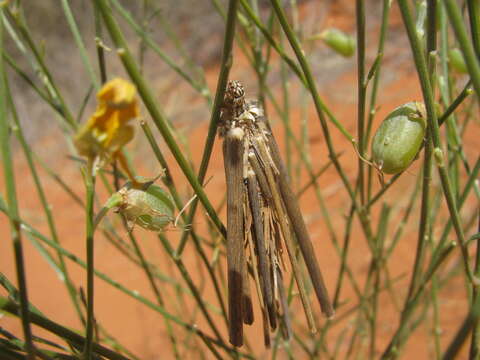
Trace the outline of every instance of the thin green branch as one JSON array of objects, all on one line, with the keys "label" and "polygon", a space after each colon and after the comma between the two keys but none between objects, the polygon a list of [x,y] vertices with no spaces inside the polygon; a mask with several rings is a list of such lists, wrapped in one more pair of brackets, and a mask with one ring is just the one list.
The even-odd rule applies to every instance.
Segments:
[{"label": "thin green branch", "polygon": [[62,6],[67,22],[74,37],[74,39],[80,53],[81,58],[85,68],[90,78],[91,82],[96,89],[99,90],[100,86],[97,76],[88,57],[86,49],[79,29],[77,25],[73,14],[70,8],[69,1],[67,0],[61,0]]},{"label": "thin green branch", "polygon": [[[28,360],[35,360],[35,350],[32,339],[32,335],[30,323],[30,314],[28,310],[28,301],[27,286],[25,270],[25,265],[20,228],[19,212],[14,175],[14,170],[10,145],[10,128],[7,111],[7,93],[8,91],[4,66],[4,39],[3,35],[4,29],[3,22],[0,20],[0,145],[2,156],[3,170],[3,174],[5,181],[5,188],[7,196],[8,215],[10,224],[10,228],[15,261],[16,272],[20,295],[20,314],[25,341]],[[0,6],[0,18],[3,18],[3,8]]]},{"label": "thin green branch", "polygon": [[152,92],[141,74],[128,46],[123,34],[120,28],[114,19],[110,8],[105,0],[96,0],[103,17],[105,25],[117,49],[116,50],[125,68],[134,82],[141,97],[153,120],[171,151],[180,167],[215,225],[221,234],[225,234],[225,228],[207,197],[198,178],[197,178],[179,146],[176,142],[170,129],[167,120],[162,114],[154,97]]},{"label": "thin green branch", "polygon": [[[453,0],[444,0],[445,5],[449,19],[456,36],[471,78],[472,83],[477,95],[478,99],[480,99],[480,64],[472,43],[469,39],[463,18],[457,2]],[[475,29],[475,34],[477,33],[478,29]]]},{"label": "thin green branch", "polygon": [[87,269],[87,312],[86,335],[86,340],[84,345],[83,356],[85,360],[89,360],[92,358],[93,344],[93,334],[95,325],[94,312],[94,209],[95,187],[95,169],[93,169],[94,164],[88,164],[86,171],[83,172],[86,189],[86,206],[85,210],[86,220],[86,247]]},{"label": "thin green branch", "polygon": [[[425,58],[415,30],[415,26],[406,0],[399,0],[399,5],[408,35],[424,98],[427,114],[428,126],[431,132],[436,162],[440,177],[444,194],[457,236],[463,258],[466,273],[470,281],[474,284],[478,282],[473,275],[468,259],[468,252],[465,245],[465,239],[458,212],[455,198],[452,191],[448,174],[448,164],[445,160],[440,139],[439,129],[431,83],[428,72]],[[479,71],[479,91],[480,89],[480,69]]]},{"label": "thin green branch", "polygon": [[[220,114],[224,99],[224,94],[227,84],[229,75],[233,62],[233,56],[232,51],[235,34],[235,27],[237,15],[238,0],[230,0],[228,9],[224,39],[222,58],[215,96],[209,126],[207,138],[205,142],[202,159],[198,175],[199,182],[203,183],[207,171],[220,117]],[[176,251],[177,256],[181,256],[188,237],[187,231],[182,237]],[[191,205],[191,208],[187,218],[187,222],[192,222],[198,202],[196,198]],[[225,238],[224,227],[218,229],[220,229]]]}]

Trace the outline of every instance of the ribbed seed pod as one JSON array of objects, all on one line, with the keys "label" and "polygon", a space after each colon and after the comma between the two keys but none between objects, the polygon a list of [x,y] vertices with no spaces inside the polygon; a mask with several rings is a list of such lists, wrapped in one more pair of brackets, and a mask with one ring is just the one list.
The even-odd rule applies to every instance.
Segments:
[{"label": "ribbed seed pod", "polygon": [[115,211],[122,213],[131,225],[137,225],[147,230],[154,231],[163,231],[167,225],[174,222],[174,203],[169,193],[159,186],[156,185],[151,182],[139,183],[134,187],[130,182],[111,196],[97,216],[96,225],[110,209],[115,209]]},{"label": "ribbed seed pod", "polygon": [[423,103],[417,102],[410,102],[397,108],[387,116],[375,133],[372,143],[373,163],[383,172],[389,174],[395,174],[405,170],[409,166],[416,156],[423,142],[426,127],[425,110]]},{"label": "ribbed seed pod", "polygon": [[125,187],[119,191],[123,198],[123,202],[117,209],[125,216],[128,221],[140,226],[145,229],[153,231],[161,231],[174,220],[173,211],[174,213],[174,204],[168,192],[156,185],[152,184],[145,190],[132,188],[128,189]]}]

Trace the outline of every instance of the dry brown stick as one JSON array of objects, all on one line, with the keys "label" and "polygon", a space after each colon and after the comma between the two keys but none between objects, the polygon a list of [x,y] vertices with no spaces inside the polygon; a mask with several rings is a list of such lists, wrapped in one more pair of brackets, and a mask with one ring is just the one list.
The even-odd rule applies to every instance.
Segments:
[{"label": "dry brown stick", "polygon": [[246,252],[246,248],[248,244],[248,239],[252,222],[252,216],[248,202],[248,193],[244,189],[243,194],[242,203],[244,216],[243,231],[243,248],[245,258],[242,275],[243,289],[243,323],[250,325],[254,322],[254,316],[253,307],[250,288],[250,282],[248,276],[247,256]]},{"label": "dry brown stick", "polygon": [[258,191],[258,184],[254,171],[249,171],[247,175],[247,182],[250,206],[252,213],[257,252],[262,293],[267,308],[272,329],[276,329],[276,317],[273,299],[273,290],[271,281],[271,277],[268,265],[267,256],[265,245],[265,240],[263,234],[263,225],[260,201],[260,195]]},{"label": "dry brown stick", "polygon": [[288,309],[288,303],[285,289],[283,281],[282,275],[278,267],[275,264],[275,269],[278,280],[278,290],[283,314],[284,336],[285,339],[291,339],[293,334],[291,322]]},{"label": "dry brown stick", "polygon": [[248,276],[248,270],[246,261],[244,261],[243,274],[242,272],[243,294],[242,300],[243,302],[243,322],[248,325],[253,324],[254,320],[253,304],[252,301],[250,288],[250,284]]},{"label": "dry brown stick", "polygon": [[298,242],[311,278],[312,283],[323,313],[328,317],[333,317],[335,313],[326,288],[314,250],[313,246],[296,198],[287,181],[288,177],[282,160],[281,159],[279,149],[277,144],[271,133],[267,134],[269,147],[271,154],[273,160],[280,173],[278,180],[280,190],[289,218]]},{"label": "dry brown stick", "polygon": [[266,144],[261,136],[256,136],[254,140],[256,145],[256,149],[259,153],[260,157],[267,163],[263,167],[265,174],[273,199],[273,205],[278,216],[278,219],[291,264],[293,273],[296,281],[302,303],[307,319],[309,327],[312,333],[316,333],[316,327],[312,311],[303,280],[295,254],[295,248],[292,240],[291,233],[286,221],[287,219],[280,195],[277,189],[277,184],[274,177],[271,166],[268,162],[269,157]]},{"label": "dry brown stick", "polygon": [[238,128],[233,128],[227,132],[223,145],[224,160],[227,188],[227,257],[228,279],[229,323],[229,339],[231,344],[238,347],[243,345],[243,300],[244,289],[243,278],[245,258],[243,247],[244,230],[243,225],[243,170],[243,147],[244,133],[242,129]]},{"label": "dry brown stick", "polygon": [[255,252],[252,238],[255,233],[250,231],[247,236],[250,253],[252,261],[252,267],[255,281],[256,289],[258,294],[262,315],[262,320],[264,339],[264,343],[267,348],[271,347],[270,346],[270,330],[268,315],[263,295],[262,294],[262,288],[260,284],[260,280],[258,272],[259,265],[258,264],[258,257],[255,256]]}]

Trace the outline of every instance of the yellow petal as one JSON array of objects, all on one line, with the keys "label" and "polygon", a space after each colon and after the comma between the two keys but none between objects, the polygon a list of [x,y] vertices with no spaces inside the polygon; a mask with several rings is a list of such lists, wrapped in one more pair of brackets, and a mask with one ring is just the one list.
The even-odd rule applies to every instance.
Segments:
[{"label": "yellow petal", "polygon": [[112,154],[116,152],[133,138],[133,127],[126,125],[127,122],[139,115],[139,108],[135,86],[126,80],[119,78],[115,78],[104,85],[97,94],[98,105],[95,112],[77,134],[74,139],[77,149],[81,155],[91,158],[100,157],[108,161]]},{"label": "yellow petal", "polygon": [[115,78],[104,85],[101,90],[97,94],[97,98],[100,103],[104,102],[109,106],[115,108],[121,108],[131,106],[137,102],[136,97],[136,89],[134,85],[127,81],[123,79],[119,78]]}]

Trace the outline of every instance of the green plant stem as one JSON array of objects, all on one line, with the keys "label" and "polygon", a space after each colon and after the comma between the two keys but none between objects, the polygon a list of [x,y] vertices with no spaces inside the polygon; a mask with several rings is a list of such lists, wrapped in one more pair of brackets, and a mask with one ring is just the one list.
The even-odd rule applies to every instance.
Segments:
[{"label": "green plant stem", "polygon": [[[235,27],[237,15],[238,0],[230,0],[229,3],[225,31],[222,58],[220,69],[220,73],[217,82],[217,86],[209,126],[207,138],[204,147],[203,155],[198,174],[199,183],[203,183],[208,167],[220,117],[221,108],[224,100],[224,95],[228,80],[230,70],[233,63],[233,58],[232,51],[235,34]],[[181,255],[184,249],[188,236],[188,232],[183,234],[176,251],[177,256]],[[192,222],[198,202],[195,198],[191,205],[191,208],[187,218],[188,223]],[[226,233],[223,225],[219,229],[225,239]]]},{"label": "green plant stem", "polygon": [[[296,65],[294,61],[288,57],[280,45],[277,44],[265,26],[263,26],[258,18],[248,4],[246,0],[240,0],[249,17],[260,30],[270,44],[288,65],[292,68],[293,72],[297,75],[306,88],[311,91],[311,87],[310,82],[307,78],[304,68],[299,58],[300,68]],[[316,102],[334,125],[345,137],[348,141],[353,142],[354,138],[342,124],[340,123],[329,109],[316,93],[317,100]],[[290,33],[297,41],[296,36],[290,27],[282,10],[280,5],[277,0],[278,7],[274,6],[275,12],[279,17],[277,10],[280,10],[283,15],[283,21],[279,19],[283,28],[286,23]],[[296,49],[295,51],[298,59],[299,57]],[[284,28],[288,38],[289,36]],[[299,46],[298,49],[303,52]],[[300,55],[305,58],[304,54]],[[289,39],[290,43],[291,39]]]},{"label": "green plant stem", "polygon": [[[176,189],[172,178],[170,174],[169,166],[164,157],[154,138],[148,123],[142,121],[141,125],[148,140],[157,159],[163,168],[164,168],[165,174],[162,179],[169,190],[178,209],[181,210],[184,206]],[[221,308],[224,319],[227,323],[227,313],[219,282],[214,273],[213,265],[208,261],[208,258],[201,244],[198,236],[194,229],[189,229],[196,249],[206,267],[214,287],[217,298]],[[184,222],[185,226],[189,226],[187,214],[182,213],[182,218]]]},{"label": "green plant stem", "polygon": [[[454,31],[467,66],[473,86],[477,94],[478,99],[480,99],[480,66],[478,58],[475,53],[475,50],[470,40],[469,40],[463,17],[456,1],[450,0],[444,0],[445,5],[450,22]],[[478,35],[478,27],[473,34]]]},{"label": "green plant stem", "polygon": [[[385,40],[387,35],[389,18],[392,0],[383,0],[382,13],[382,19],[378,43],[377,56],[379,63],[373,76],[373,83],[371,87],[369,106],[368,116],[365,135],[365,142],[364,149],[368,148],[372,125],[376,112],[376,108],[378,88],[380,81],[382,62],[385,44]],[[369,166],[368,171],[367,200],[370,200],[372,188],[372,168]]]},{"label": "green plant stem", "polygon": [[105,58],[105,53],[103,44],[101,44],[102,32],[102,27],[101,16],[99,12],[98,6],[95,2],[94,6],[95,32],[95,39],[97,56],[98,64],[100,75],[100,80],[101,84],[106,83],[107,79],[107,72]]},{"label": "green plant stem", "polygon": [[[15,126],[13,130],[20,143],[27,161],[32,176],[44,211],[51,236],[56,243],[60,243],[53,215],[39,175],[35,166],[31,148],[29,146],[24,136],[23,130],[20,123],[15,105],[11,96],[10,90],[7,95]],[[62,279],[66,286],[75,309],[80,320],[85,325],[85,320],[78,301],[75,287],[70,278],[65,262],[61,253],[57,252],[58,260]],[[5,85],[8,87],[8,80]]]},{"label": "green plant stem", "polygon": [[449,116],[453,114],[458,107],[468,96],[472,94],[471,84],[470,80],[465,86],[464,88],[460,93],[439,118],[438,122],[440,127],[448,118],[449,118]]},{"label": "green plant stem", "polygon": [[86,338],[83,355],[85,360],[89,360],[92,358],[93,344],[93,338],[95,325],[94,312],[94,210],[95,188],[95,181],[96,179],[94,165],[89,163],[85,172],[84,170],[84,178],[86,189],[86,206],[85,210],[86,218],[86,247],[87,269],[87,313],[86,334]]},{"label": "green plant stem", "polygon": [[401,315],[401,320],[397,329],[389,344],[380,359],[395,359],[399,354],[399,350],[401,346],[407,339],[406,333],[408,328],[409,321],[425,290],[428,283],[437,270],[444,262],[450,253],[452,252],[456,245],[454,242],[452,242],[444,248],[439,256],[431,261],[425,274],[423,279],[417,288],[416,292],[411,296],[410,301],[404,309]]},{"label": "green plant stem", "polygon": [[369,356],[373,359],[375,355],[377,336],[377,322],[378,324],[377,315],[379,310],[378,307],[378,301],[380,289],[380,283],[381,271],[383,267],[384,254],[385,250],[384,246],[386,237],[388,230],[388,224],[391,208],[384,204],[381,210],[376,239],[377,251],[372,261],[373,281],[374,282],[373,287],[372,312],[370,322],[371,331],[370,336],[370,351]]},{"label": "green plant stem", "polygon": [[[28,314],[34,324],[52,333],[57,335],[74,344],[79,348],[86,343],[86,339],[75,332],[35,312],[29,311]],[[104,356],[109,359],[114,360],[128,360],[128,358],[94,342],[92,348],[94,353]],[[0,297],[0,308],[4,311],[8,312],[16,316],[19,310],[19,306],[6,298]]]},{"label": "green plant stem", "polygon": [[76,23],[74,16],[71,11],[68,0],[61,0],[62,6],[67,22],[74,37],[74,39],[80,53],[81,59],[93,85],[99,91],[100,85],[94,70],[88,57],[86,49],[84,44],[82,38],[80,31]]},{"label": "green plant stem", "polygon": [[16,62],[8,53],[4,52],[3,55],[4,59],[7,63],[17,74],[19,76],[38,94],[41,99],[47,103],[62,117],[62,112],[60,108],[53,102],[45,92],[38,87],[28,74],[19,67]]},{"label": "green plant stem", "polygon": [[[414,59],[421,86],[427,112],[427,116],[428,126],[431,132],[434,151],[437,151],[440,157],[444,158],[435,108],[435,103],[427,69],[426,62],[415,30],[415,26],[406,0],[399,0],[398,2],[402,15],[403,20],[407,31]],[[465,240],[455,199],[452,190],[448,174],[448,165],[445,159],[436,162],[440,177],[444,194],[457,236],[459,245],[461,250],[466,274],[473,285],[480,282],[475,278],[470,267],[468,252],[465,245]],[[480,89],[480,75],[479,77],[479,91]]]},{"label": "green plant stem", "polygon": [[[370,249],[374,253],[374,238],[365,209],[358,205],[355,198],[355,193],[350,183],[348,178],[335,155],[336,154],[330,134],[324,113],[326,109],[318,94],[313,76],[304,53],[296,36],[293,32],[288,22],[285,14],[278,0],[271,0],[272,6],[281,25],[299,62],[306,79],[310,93],[313,99],[316,110],[324,136],[329,155],[353,203],[357,212]],[[342,131],[343,127],[341,124],[338,124],[340,129],[354,145],[355,141],[347,132]]]},{"label": "green plant stem", "polygon": [[[470,355],[469,359],[474,360],[478,359],[480,356],[480,323],[478,317],[473,320],[472,329],[472,333],[470,349]],[[480,238],[476,240],[476,248],[475,265],[474,272],[475,270],[475,275],[480,277]],[[476,304],[480,305],[478,302],[480,297],[479,289],[474,287],[473,292],[473,296],[472,300],[473,304]],[[480,210],[479,212],[478,227],[477,229],[480,234]],[[479,309],[476,309],[478,314]]]},{"label": "green plant stem", "polygon": [[[452,341],[443,355],[442,359],[445,360],[455,359],[466,341],[468,336],[477,322],[480,314],[480,297],[477,297],[476,300],[467,316],[456,333]],[[474,359],[472,356],[470,359]]]},{"label": "green plant stem", "polygon": [[[424,154],[422,190],[422,198],[420,214],[420,221],[414,265],[412,275],[406,300],[406,305],[410,297],[416,288],[420,279],[420,271],[424,260],[425,248],[427,241],[426,237],[429,226],[430,212],[430,193],[432,166],[432,149],[431,129],[428,124],[426,131]],[[427,54],[433,53],[436,49],[436,0],[429,0],[427,4],[427,17],[428,21],[427,30]],[[433,88],[435,73],[435,63],[430,56],[428,65],[431,82]]]},{"label": "green plant stem", "polygon": [[[137,292],[129,289],[109,277],[98,270],[94,269],[95,275],[110,285],[127,295],[139,301],[148,307],[170,319],[175,323],[190,331],[191,331],[200,336],[200,334],[214,344],[224,349],[229,352],[235,351],[223,342],[213,338],[199,330],[197,326],[189,324],[183,321],[166,311],[165,308],[154,303],[144,297]],[[85,269],[87,268],[87,264],[76,256],[49,239],[20,219],[19,221],[23,230],[28,232],[45,244],[62,253],[64,256]],[[238,353],[243,357],[253,359],[252,357],[244,353]],[[6,209],[2,206],[0,206],[1,212],[6,212]]]},{"label": "green plant stem", "polygon": [[117,11],[126,21],[128,23],[141,39],[143,44],[151,49],[173,70],[189,84],[210,103],[211,101],[211,96],[207,87],[203,84],[196,81],[178,65],[176,61],[168,56],[144,29],[138,24],[127,10],[116,0],[110,1]]},{"label": "green plant stem", "polygon": [[96,0],[103,17],[105,25],[117,49],[117,52],[125,68],[134,82],[141,97],[153,120],[186,177],[215,225],[221,234],[224,235],[226,230],[207,197],[200,183],[175,140],[169,127],[167,121],[159,109],[152,92],[141,74],[129,49],[123,34],[118,25],[112,16],[112,12],[105,0]]},{"label": "green plant stem", "polygon": [[[150,286],[154,293],[157,301],[159,305],[163,307],[165,306],[163,298],[155,282],[155,280],[141,249],[136,239],[129,230],[128,234],[130,241],[132,244],[135,252],[145,273],[147,276]],[[165,323],[167,329],[167,333],[173,348],[173,352],[176,359],[180,359],[180,355],[178,350],[177,343],[169,318],[164,317]],[[123,216],[124,227],[128,230],[128,226],[124,217]]]},{"label": "green plant stem", "polygon": [[365,118],[366,96],[367,85],[365,79],[365,15],[365,4],[364,0],[356,0],[356,18],[357,40],[357,92],[358,90],[357,112],[358,150],[362,158],[359,157],[358,162],[358,176],[360,201],[361,205],[365,204],[366,199],[364,179],[364,159],[363,161],[365,150]]},{"label": "green plant stem", "polygon": [[159,234],[159,238],[164,248],[171,257],[183,277],[196,300],[199,306],[209,325],[219,341],[225,342],[224,341],[218,329],[206,308],[200,293],[197,288],[194,284],[181,258],[175,256],[174,251],[172,247],[164,235]]},{"label": "green plant stem", "polygon": [[478,1],[467,1],[468,12],[470,24],[470,31],[474,48],[476,53],[477,57],[480,57],[480,5]]},{"label": "green plant stem", "polygon": [[75,121],[54,81],[52,76],[40,52],[33,39],[29,30],[20,13],[12,14],[7,10],[8,15],[14,19],[17,27],[26,43],[30,49],[41,72],[45,76],[45,80],[42,82],[46,82],[55,100],[58,101],[62,116],[71,130],[77,130],[78,125]]},{"label": "green plant stem", "polygon": [[[19,212],[17,200],[11,149],[10,146],[9,124],[7,110],[7,94],[8,90],[6,80],[6,76],[3,57],[4,52],[3,21],[0,21],[0,146],[2,155],[3,169],[3,173],[7,197],[8,215],[15,261],[16,272],[20,295],[20,314],[26,347],[27,355],[28,360],[35,360],[35,349],[33,343],[30,322],[30,314],[28,310],[28,296],[22,242],[20,229]],[[3,18],[3,10],[0,6],[0,17]]]},{"label": "green plant stem", "polygon": [[255,13],[251,6],[249,5],[247,0],[240,0],[241,4],[249,18],[262,33],[265,38],[270,44],[277,52],[280,57],[288,64],[291,69],[299,78],[302,82],[306,84],[304,75],[301,70],[295,62],[285,53],[283,49],[275,40],[268,29],[264,26],[259,18]]}]

